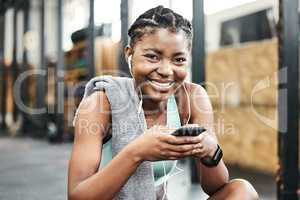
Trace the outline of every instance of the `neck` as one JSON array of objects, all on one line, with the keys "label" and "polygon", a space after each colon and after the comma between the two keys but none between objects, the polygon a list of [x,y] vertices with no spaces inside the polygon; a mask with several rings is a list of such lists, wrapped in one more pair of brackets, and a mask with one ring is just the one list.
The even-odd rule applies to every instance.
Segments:
[{"label": "neck", "polygon": [[145,113],[146,115],[146,113],[151,115],[152,114],[164,112],[167,108],[166,109],[167,105],[167,101],[155,101],[151,99],[143,99],[143,108]]},{"label": "neck", "polygon": [[167,100],[156,101],[152,99],[146,98],[145,99],[143,95],[141,96],[142,91],[137,86],[135,80],[134,82],[134,87],[138,95],[139,99],[142,98],[143,98],[143,102],[142,106],[145,114],[149,114],[148,115],[160,113],[166,110],[167,108]]}]

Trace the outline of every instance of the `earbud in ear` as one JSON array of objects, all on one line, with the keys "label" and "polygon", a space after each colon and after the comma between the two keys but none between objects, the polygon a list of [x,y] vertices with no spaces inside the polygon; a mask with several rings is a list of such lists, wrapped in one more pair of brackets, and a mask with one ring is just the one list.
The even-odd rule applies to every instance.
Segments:
[{"label": "earbud in ear", "polygon": [[128,55],[128,61],[127,59],[128,63],[129,71],[132,77],[133,77],[132,70],[131,62],[132,56],[131,54],[129,57]]},{"label": "earbud in ear", "polygon": [[127,63],[128,61],[128,66],[131,73],[131,62],[132,56],[131,54],[128,58]]}]

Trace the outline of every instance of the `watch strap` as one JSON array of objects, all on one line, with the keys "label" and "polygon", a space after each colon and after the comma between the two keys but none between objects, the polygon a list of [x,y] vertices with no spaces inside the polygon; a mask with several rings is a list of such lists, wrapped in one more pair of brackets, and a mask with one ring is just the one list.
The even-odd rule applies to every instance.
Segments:
[{"label": "watch strap", "polygon": [[201,159],[201,163],[206,166],[209,167],[213,167],[217,166],[221,159],[222,159],[223,155],[223,154],[222,150],[218,144],[217,145],[217,149],[214,154],[213,157],[209,158],[211,157],[205,157]]}]

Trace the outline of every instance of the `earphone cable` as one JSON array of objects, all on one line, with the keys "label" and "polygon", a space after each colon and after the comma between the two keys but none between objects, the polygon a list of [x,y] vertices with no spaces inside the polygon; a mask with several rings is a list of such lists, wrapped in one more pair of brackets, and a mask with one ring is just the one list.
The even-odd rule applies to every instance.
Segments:
[{"label": "earphone cable", "polygon": [[[163,187],[164,193],[162,199],[163,200],[164,200],[165,197],[168,197],[167,190],[167,181],[168,179],[177,175],[185,171],[177,166],[177,161],[175,161],[175,169],[179,170],[178,171],[177,173],[171,174],[171,172],[170,171],[167,175],[166,170],[165,161],[163,161],[163,167],[165,180],[163,182]],[[186,96],[187,96],[188,108],[188,119],[185,124],[186,125],[187,125],[191,117],[191,113],[190,98],[188,94],[187,90],[184,83],[183,82],[183,86]],[[140,118],[140,114],[142,110],[143,98],[141,88],[138,88],[139,92],[140,98],[139,104],[137,109],[138,113],[138,117],[140,124],[142,121]],[[135,81],[131,68],[131,60],[132,56],[130,55],[128,58],[128,64],[130,73],[133,79],[133,81]]]}]

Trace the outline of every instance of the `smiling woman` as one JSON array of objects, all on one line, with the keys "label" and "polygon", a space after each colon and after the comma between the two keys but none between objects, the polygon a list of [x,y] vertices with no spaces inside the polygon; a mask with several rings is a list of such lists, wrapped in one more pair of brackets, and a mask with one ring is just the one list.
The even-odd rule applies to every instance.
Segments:
[{"label": "smiling woman", "polygon": [[[143,95],[148,96],[151,101],[155,100],[159,102],[168,98],[171,94],[175,93],[176,89],[182,84],[187,74],[186,70],[190,53],[190,41],[186,38],[185,34],[182,30],[177,33],[175,32],[171,32],[164,28],[155,28],[157,29],[150,34],[145,33],[143,36],[139,38],[138,42],[132,43],[126,49],[126,57],[131,56],[131,65],[133,66],[132,71],[135,82],[137,86],[141,87]],[[136,41],[136,38],[131,39]]]},{"label": "smiling woman", "polygon": [[[207,93],[201,86],[186,82],[187,70],[190,60],[192,37],[192,30],[191,23],[180,15],[167,8],[159,6],[147,11],[137,18],[129,30],[130,44],[125,49],[125,54],[133,78],[127,78],[104,76],[92,78],[86,86],[84,97],[77,111],[74,122],[75,126],[75,138],[69,167],[68,190],[69,199],[117,199],[142,199],[146,200],[167,199],[166,182],[171,173],[176,167],[176,160],[189,156],[193,157],[197,162],[202,187],[207,194],[211,195],[210,199],[226,199],[247,200],[258,199],[257,194],[251,184],[244,180],[233,180],[229,181],[227,168],[222,160],[222,151],[216,138],[213,126],[213,111]],[[169,133],[188,124],[205,127],[206,131],[198,136],[175,136]]]}]

